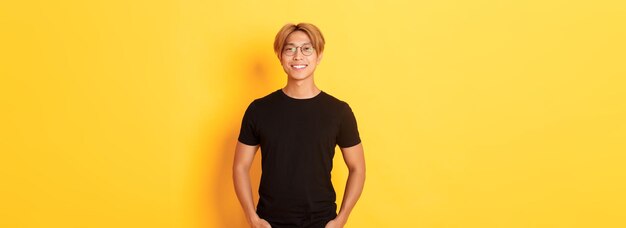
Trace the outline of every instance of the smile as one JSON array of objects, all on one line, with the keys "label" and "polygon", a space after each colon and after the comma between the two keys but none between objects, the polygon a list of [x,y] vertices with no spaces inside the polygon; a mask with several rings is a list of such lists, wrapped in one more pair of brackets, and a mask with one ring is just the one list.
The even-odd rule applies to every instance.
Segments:
[{"label": "smile", "polygon": [[296,69],[302,69],[308,66],[309,65],[303,64],[301,65],[292,65],[290,66]]}]

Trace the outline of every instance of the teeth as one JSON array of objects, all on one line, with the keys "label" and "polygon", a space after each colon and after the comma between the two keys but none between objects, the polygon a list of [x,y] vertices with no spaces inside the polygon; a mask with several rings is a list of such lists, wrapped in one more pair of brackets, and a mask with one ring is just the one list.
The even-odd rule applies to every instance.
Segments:
[{"label": "teeth", "polygon": [[297,69],[301,69],[306,67],[306,65],[293,65],[293,67]]}]

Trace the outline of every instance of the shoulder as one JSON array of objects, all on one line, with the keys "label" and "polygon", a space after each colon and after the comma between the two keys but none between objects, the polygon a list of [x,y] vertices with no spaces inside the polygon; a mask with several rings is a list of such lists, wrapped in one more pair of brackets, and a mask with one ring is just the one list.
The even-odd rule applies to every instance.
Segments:
[{"label": "shoulder", "polygon": [[277,103],[280,98],[280,94],[276,93],[279,91],[275,91],[271,93],[259,98],[254,99],[249,105],[247,109],[249,113],[250,112],[257,112],[260,110],[271,108]]},{"label": "shoulder", "polygon": [[266,102],[270,102],[276,100],[280,98],[280,93],[279,95],[280,90],[276,90],[262,97],[256,99],[255,101],[262,103]]},{"label": "shoulder", "polygon": [[324,93],[324,102],[328,103],[326,104],[337,109],[342,110],[340,111],[350,110],[350,107],[348,103],[332,95],[325,92]]},{"label": "shoulder", "polygon": [[274,102],[280,98],[280,97],[278,93],[280,91],[275,91],[273,92],[268,94],[262,97],[256,99],[252,101],[250,105],[256,105],[254,106],[265,105]]}]

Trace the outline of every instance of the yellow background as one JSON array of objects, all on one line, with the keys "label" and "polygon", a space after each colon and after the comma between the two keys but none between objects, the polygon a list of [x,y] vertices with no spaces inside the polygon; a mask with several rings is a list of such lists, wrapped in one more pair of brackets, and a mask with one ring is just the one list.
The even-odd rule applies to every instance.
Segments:
[{"label": "yellow background", "polygon": [[[622,1],[496,1],[492,0],[390,1],[118,1],[3,1],[0,5],[0,175],[0,227],[247,227],[232,186],[231,173],[233,151],[244,109],[253,100],[284,86],[286,78],[272,50],[273,35],[287,22],[311,22],[319,26],[327,39],[325,56],[315,75],[318,87],[350,104],[357,118],[366,153],[368,169],[366,187],[346,227],[626,227],[626,98],[626,4]],[[336,157],[333,181],[341,199],[347,172],[340,155]],[[252,173],[256,189],[261,165],[256,161]]]}]

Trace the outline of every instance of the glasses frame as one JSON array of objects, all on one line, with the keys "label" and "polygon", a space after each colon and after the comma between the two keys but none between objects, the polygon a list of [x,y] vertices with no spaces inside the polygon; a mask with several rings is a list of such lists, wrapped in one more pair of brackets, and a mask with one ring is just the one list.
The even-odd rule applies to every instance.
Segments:
[{"label": "glasses frame", "polygon": [[[298,51],[299,48],[301,53],[305,56],[309,56],[313,54],[315,51],[315,49],[312,44],[304,44],[304,45],[292,47],[291,48],[287,48],[285,47],[282,52],[287,56],[294,56]],[[304,50],[301,48],[305,46],[310,46],[312,50],[309,54],[307,54],[303,51]],[[296,51],[287,51],[287,49],[291,49],[293,50],[294,47]]]}]

